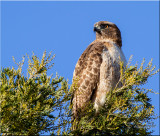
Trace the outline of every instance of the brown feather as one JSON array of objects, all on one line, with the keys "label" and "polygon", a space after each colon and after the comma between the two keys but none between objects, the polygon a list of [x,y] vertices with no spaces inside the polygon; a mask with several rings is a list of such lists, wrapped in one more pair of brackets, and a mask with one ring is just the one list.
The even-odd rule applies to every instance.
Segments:
[{"label": "brown feather", "polygon": [[74,77],[72,78],[78,78],[78,85],[79,87],[74,94],[73,101],[73,113],[76,117],[79,109],[83,109],[83,106],[89,102],[91,100],[92,90],[96,88],[99,81],[100,69],[100,65],[102,62],[102,56],[101,56],[104,46],[102,43],[98,42],[94,43],[93,43],[90,45],[88,47],[83,53],[79,59],[76,65],[75,70]]}]

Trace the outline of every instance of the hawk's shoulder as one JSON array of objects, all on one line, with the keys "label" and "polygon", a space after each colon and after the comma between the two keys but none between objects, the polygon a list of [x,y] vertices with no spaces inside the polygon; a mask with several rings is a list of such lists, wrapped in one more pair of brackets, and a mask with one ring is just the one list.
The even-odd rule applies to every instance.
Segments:
[{"label": "hawk's shoulder", "polygon": [[94,62],[100,65],[97,66],[101,65],[99,64],[102,63],[102,54],[104,50],[108,50],[106,44],[110,45],[109,44],[111,43],[106,43],[102,41],[103,42],[99,41],[95,41],[91,43],[82,54],[79,59],[76,65],[74,73],[74,76],[80,76],[82,73],[85,68],[86,70],[87,65],[91,65],[93,61],[96,61]]}]

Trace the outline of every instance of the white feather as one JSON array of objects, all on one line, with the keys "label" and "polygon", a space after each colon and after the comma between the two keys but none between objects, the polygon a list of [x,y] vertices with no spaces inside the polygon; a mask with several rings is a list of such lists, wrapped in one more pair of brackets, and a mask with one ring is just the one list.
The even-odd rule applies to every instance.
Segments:
[{"label": "white feather", "polygon": [[[103,61],[101,66],[104,67],[105,64],[107,66],[109,62],[107,61],[109,61],[109,57],[111,57],[112,63],[114,63],[119,64],[120,58],[124,63],[124,67],[127,63],[126,59],[120,47],[115,44],[112,40],[108,39],[109,40],[105,40],[103,41],[111,43],[112,46],[110,46],[105,50],[103,51],[102,55],[102,59]],[[99,73],[101,74],[100,77],[100,83],[98,89],[97,96],[100,96],[95,99],[94,109],[95,108],[97,113],[98,109],[99,111],[99,107],[103,106],[106,100],[106,95],[107,91],[111,91],[112,88],[113,90],[112,82],[110,85],[107,81],[106,83],[106,79],[105,77],[106,75],[104,71],[103,70]],[[110,75],[110,79],[113,83],[114,81],[114,79],[112,79],[112,71],[110,68],[110,72],[109,70],[111,77]],[[115,82],[114,84],[116,84]]]}]

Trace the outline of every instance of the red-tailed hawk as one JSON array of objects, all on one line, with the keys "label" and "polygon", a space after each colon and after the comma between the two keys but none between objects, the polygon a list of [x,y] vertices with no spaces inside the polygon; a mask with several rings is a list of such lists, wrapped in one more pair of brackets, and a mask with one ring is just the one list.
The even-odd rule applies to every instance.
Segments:
[{"label": "red-tailed hawk", "polygon": [[106,94],[108,92],[112,90],[118,82],[120,77],[120,68],[119,64],[120,58],[126,65],[126,60],[124,55],[121,49],[122,45],[121,35],[120,31],[116,25],[110,22],[106,21],[101,21],[94,24],[94,30],[96,33],[96,40],[91,43],[83,53],[80,57],[76,65],[73,76],[73,81],[78,78],[77,83],[78,89],[74,92],[73,99],[72,98],[73,110],[72,108],[73,117],[75,118],[79,116],[79,112],[77,111],[82,111],[82,110],[89,102],[90,101],[94,103],[94,107],[98,112],[99,107],[103,106],[105,102]]}]

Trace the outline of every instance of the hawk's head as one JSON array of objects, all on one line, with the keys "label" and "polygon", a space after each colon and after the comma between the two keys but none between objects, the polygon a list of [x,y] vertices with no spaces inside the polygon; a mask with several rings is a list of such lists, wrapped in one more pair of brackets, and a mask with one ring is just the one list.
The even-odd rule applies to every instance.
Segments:
[{"label": "hawk's head", "polygon": [[96,33],[96,39],[102,39],[100,40],[105,39],[109,39],[111,40],[121,47],[122,45],[121,37],[121,33],[117,26],[114,24],[110,22],[106,21],[101,21],[94,24],[94,30]]}]

